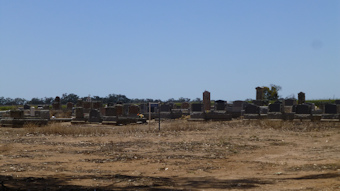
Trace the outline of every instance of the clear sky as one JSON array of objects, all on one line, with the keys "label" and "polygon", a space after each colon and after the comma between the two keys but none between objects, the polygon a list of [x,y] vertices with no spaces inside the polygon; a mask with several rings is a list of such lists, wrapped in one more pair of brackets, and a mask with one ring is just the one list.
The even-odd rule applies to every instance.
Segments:
[{"label": "clear sky", "polygon": [[98,1],[74,0],[41,0],[19,1],[0,0],[0,96],[14,98],[18,97],[27,99],[60,96],[64,93],[73,93],[82,97],[87,95],[104,97],[110,94],[122,94],[130,98],[148,98],[166,100],[170,98],[202,98],[202,92],[206,90],[211,91],[211,99],[234,100],[255,99],[256,95],[255,87],[273,84],[283,87],[279,95],[286,97],[301,91],[306,92],[306,99],[319,99],[340,98],[340,0],[334,0],[241,0],[102,0]]}]

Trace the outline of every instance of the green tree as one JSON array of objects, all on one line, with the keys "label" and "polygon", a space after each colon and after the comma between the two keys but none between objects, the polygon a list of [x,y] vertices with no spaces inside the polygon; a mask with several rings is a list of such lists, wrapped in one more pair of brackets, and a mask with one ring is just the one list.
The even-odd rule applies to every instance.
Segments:
[{"label": "green tree", "polygon": [[282,89],[281,86],[276,85],[272,84],[271,83],[270,87],[266,87],[265,85],[263,92],[264,90],[263,94],[264,92],[264,99],[271,100],[278,100],[280,98],[278,94],[278,90],[279,91]]},{"label": "green tree", "polygon": [[79,98],[79,96],[75,94],[71,93],[71,94],[64,93],[63,95],[62,93],[61,102],[62,104],[66,104],[67,102],[71,102],[75,104],[75,102],[76,104]]}]

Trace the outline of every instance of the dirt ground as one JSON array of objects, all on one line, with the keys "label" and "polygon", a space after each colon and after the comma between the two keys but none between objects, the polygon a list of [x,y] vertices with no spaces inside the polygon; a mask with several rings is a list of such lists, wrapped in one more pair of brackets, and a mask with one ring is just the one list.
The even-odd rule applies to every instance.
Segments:
[{"label": "dirt ground", "polygon": [[106,126],[93,124],[87,125],[71,125],[70,123],[54,124],[53,128],[48,127],[0,128],[0,190],[157,190],[163,191],[178,190],[309,190],[340,190],[340,122],[331,123],[254,121],[209,122],[188,122],[184,120],[163,121],[159,132],[158,124],[119,126]]}]

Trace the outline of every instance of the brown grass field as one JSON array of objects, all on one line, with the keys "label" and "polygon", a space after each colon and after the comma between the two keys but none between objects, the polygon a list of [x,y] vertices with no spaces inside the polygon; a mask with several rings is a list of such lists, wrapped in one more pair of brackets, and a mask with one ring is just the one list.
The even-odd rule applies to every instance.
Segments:
[{"label": "brown grass field", "polygon": [[162,121],[160,132],[157,123],[146,125],[106,126],[93,124],[81,125],[70,125],[70,123],[57,123],[43,127],[27,126],[23,128],[0,128],[0,190],[151,190],[169,191],[174,190],[299,190],[340,190],[340,122],[330,122],[289,122],[262,120],[258,121],[200,122],[188,122],[184,120]]}]

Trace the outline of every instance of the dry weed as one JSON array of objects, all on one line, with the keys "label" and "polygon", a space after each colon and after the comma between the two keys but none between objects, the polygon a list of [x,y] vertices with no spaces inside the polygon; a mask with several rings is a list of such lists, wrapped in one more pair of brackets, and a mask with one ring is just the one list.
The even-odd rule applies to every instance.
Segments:
[{"label": "dry weed", "polygon": [[301,121],[292,121],[272,120],[268,120],[264,119],[264,120],[244,121],[242,125],[247,126],[261,128],[269,128],[286,131],[309,132],[312,131],[317,131],[332,128],[340,127],[340,124],[335,122],[321,122]]},{"label": "dry weed", "polygon": [[25,131],[23,131],[27,134],[36,134],[53,135],[74,136],[98,136],[107,134],[107,129],[99,127],[94,127],[78,126],[64,125],[60,123],[52,123],[48,125],[43,127],[36,127],[38,126],[32,124],[28,124],[24,126]]},{"label": "dry weed", "polygon": [[12,150],[13,146],[12,146],[9,144],[4,144],[6,145],[1,145],[0,148],[0,153],[4,153],[8,152]]},{"label": "dry weed", "polygon": [[177,120],[169,123],[165,123],[163,126],[162,131],[173,131],[177,132],[182,131],[201,131],[205,130],[211,126],[211,124],[203,122],[189,122],[185,120]]}]

